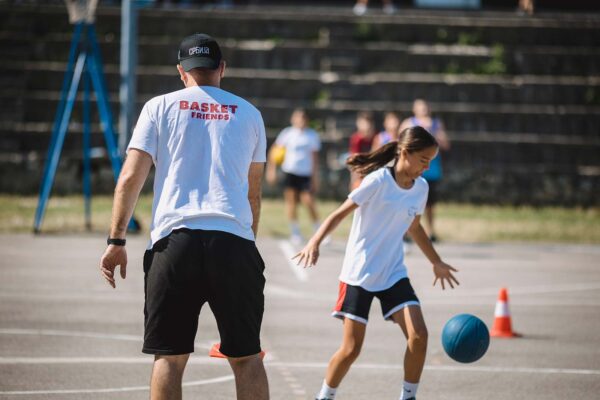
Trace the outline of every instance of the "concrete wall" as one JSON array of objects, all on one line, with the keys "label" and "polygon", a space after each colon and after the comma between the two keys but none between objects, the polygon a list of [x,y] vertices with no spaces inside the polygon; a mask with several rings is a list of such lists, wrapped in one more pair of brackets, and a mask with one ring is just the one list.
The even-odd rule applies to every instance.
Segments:
[{"label": "concrete wall", "polygon": [[[375,14],[355,18],[347,8],[251,8],[227,10],[145,10],[141,13],[137,111],[152,96],[181,88],[175,69],[177,45],[182,37],[196,31],[208,32],[220,40],[229,67],[223,87],[251,100],[262,112],[271,138],[288,123],[290,110],[299,106],[307,108],[323,138],[323,196],[341,198],[347,193],[347,172],[334,161],[347,147],[347,138],[353,131],[356,111],[373,110],[380,119],[384,111],[395,110],[408,117],[414,97],[428,98],[436,115],[444,120],[454,146],[444,157],[445,179],[440,189],[443,200],[503,203],[598,205],[600,201],[600,79],[600,14],[550,14],[518,19],[512,12],[485,12],[404,10],[393,16]],[[3,89],[0,94],[0,192],[35,193],[38,187],[67,57],[72,28],[63,7],[0,5],[0,81]],[[118,114],[120,8],[99,8],[97,27],[114,114]],[[81,150],[81,109],[77,104],[66,142],[55,191],[65,193],[80,190]],[[113,185],[105,156],[99,151],[95,162],[94,190],[108,192]],[[104,146],[98,125],[94,127],[93,145]]]}]

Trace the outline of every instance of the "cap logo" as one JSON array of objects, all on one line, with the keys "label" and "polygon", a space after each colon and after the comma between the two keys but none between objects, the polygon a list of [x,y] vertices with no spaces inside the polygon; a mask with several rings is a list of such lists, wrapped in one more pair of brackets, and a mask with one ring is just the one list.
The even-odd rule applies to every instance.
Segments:
[{"label": "cap logo", "polygon": [[202,47],[196,46],[198,47],[193,47],[189,49],[189,56],[191,56],[199,54],[210,54],[210,48],[208,47]]}]

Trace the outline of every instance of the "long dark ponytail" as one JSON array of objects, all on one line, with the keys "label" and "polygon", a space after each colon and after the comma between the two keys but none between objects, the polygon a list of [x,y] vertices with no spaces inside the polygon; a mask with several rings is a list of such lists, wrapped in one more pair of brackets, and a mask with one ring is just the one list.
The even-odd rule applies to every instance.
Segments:
[{"label": "long dark ponytail", "polygon": [[374,171],[386,165],[392,161],[396,162],[402,150],[405,150],[410,153],[420,151],[433,146],[438,146],[436,139],[425,129],[419,126],[407,128],[400,132],[398,140],[387,143],[378,149],[368,153],[358,153],[349,157],[346,162],[351,171],[355,172],[362,176],[365,176]]}]

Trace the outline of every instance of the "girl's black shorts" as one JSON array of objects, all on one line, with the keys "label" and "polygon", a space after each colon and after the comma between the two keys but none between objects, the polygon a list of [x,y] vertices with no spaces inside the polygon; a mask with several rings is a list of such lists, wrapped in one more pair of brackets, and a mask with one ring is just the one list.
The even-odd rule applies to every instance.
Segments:
[{"label": "girl's black shorts", "polygon": [[215,317],[221,339],[220,352],[229,357],[242,357],[260,353],[260,332],[264,308],[264,263],[253,241],[226,232],[183,229],[177,229],[154,245],[144,256],[145,290],[145,327],[143,353],[159,355],[175,355],[193,353],[200,309],[207,301]]},{"label": "girl's black shorts", "polygon": [[302,192],[307,192],[311,190],[311,176],[301,176],[289,173],[284,173],[284,188],[291,188],[297,191]]},{"label": "girl's black shorts", "polygon": [[380,300],[383,316],[385,320],[391,320],[392,315],[405,307],[413,305],[419,306],[420,303],[408,278],[403,278],[387,289],[380,291],[369,291],[359,286],[354,286],[340,281],[338,299],[332,315],[333,316],[341,319],[348,318],[366,324],[367,324],[371,305],[373,298],[376,297]]}]

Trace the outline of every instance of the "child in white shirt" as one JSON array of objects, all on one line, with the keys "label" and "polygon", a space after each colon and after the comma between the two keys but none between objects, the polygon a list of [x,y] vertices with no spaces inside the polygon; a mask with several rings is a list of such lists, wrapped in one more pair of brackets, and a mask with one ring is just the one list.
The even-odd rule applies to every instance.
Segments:
[{"label": "child in white shirt", "polygon": [[[379,298],[385,319],[399,324],[407,340],[404,364],[404,379],[401,400],[414,399],[425,361],[427,342],[427,332],[419,301],[409,281],[404,261],[402,239],[406,232],[410,233],[414,241],[433,265],[434,286],[439,279],[443,290],[446,284],[453,288],[458,282],[452,273],[458,271],[442,261],[420,223],[420,216],[424,210],[427,199],[428,188],[427,183],[421,176],[438,152],[438,146],[434,137],[422,127],[416,126],[402,130],[397,141],[391,142],[370,153],[359,153],[349,158],[348,164],[353,171],[364,177],[361,185],[350,193],[347,200],[325,220],[320,228],[303,249],[295,257],[304,267],[315,265],[318,259],[320,242],[349,214],[354,211],[353,223],[349,237],[340,278],[339,298],[332,315],[344,321],[342,345],[330,360],[323,386],[317,396],[317,400],[333,400],[338,386],[359,354],[364,339],[371,301],[375,297]],[[393,167],[385,167],[392,162]]]}]

